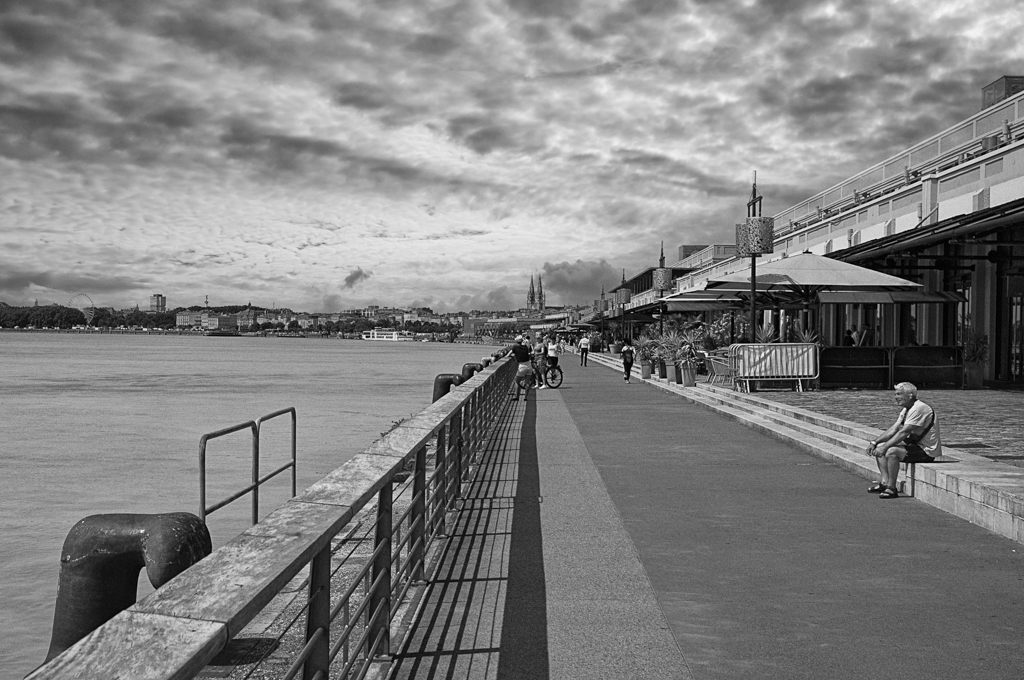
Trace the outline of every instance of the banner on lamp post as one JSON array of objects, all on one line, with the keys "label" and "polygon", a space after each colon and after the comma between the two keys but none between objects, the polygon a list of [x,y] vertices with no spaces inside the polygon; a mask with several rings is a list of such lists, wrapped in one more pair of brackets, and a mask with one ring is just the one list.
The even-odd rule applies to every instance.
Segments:
[{"label": "banner on lamp post", "polygon": [[744,223],[736,225],[736,244],[738,257],[748,257],[773,253],[774,237],[774,217],[747,217]]},{"label": "banner on lamp post", "polygon": [[653,289],[660,291],[666,291],[670,289],[672,284],[672,270],[668,268],[658,268],[653,271]]}]

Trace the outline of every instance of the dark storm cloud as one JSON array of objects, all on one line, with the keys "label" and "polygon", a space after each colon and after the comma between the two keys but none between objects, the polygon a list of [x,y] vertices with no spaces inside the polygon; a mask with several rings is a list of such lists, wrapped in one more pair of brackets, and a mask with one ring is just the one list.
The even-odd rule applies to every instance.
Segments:
[{"label": "dark storm cloud", "polygon": [[334,100],[338,105],[365,110],[381,109],[392,105],[393,101],[381,87],[370,83],[360,82],[346,82],[336,87],[334,91]]},{"label": "dark storm cloud", "polygon": [[457,48],[458,44],[455,40],[449,37],[435,34],[419,34],[409,46],[408,50],[415,53],[432,56],[442,56],[451,52]]},{"label": "dark storm cloud", "polygon": [[347,289],[353,288],[359,283],[366,280],[372,276],[372,271],[364,271],[361,267],[357,267],[357,269],[353,271],[347,276],[345,277],[343,287]]},{"label": "dark storm cloud", "polygon": [[555,294],[565,304],[578,304],[592,301],[603,286],[608,290],[621,282],[622,271],[615,268],[605,260],[595,261],[577,260],[571,263],[566,261],[558,263],[545,262],[543,266],[543,279],[544,289],[547,294]]},{"label": "dark storm cloud", "polygon": [[529,17],[571,17],[579,12],[580,0],[507,0],[508,6],[520,13]]},{"label": "dark storm cloud", "polygon": [[487,117],[481,116],[461,116],[449,120],[448,131],[452,138],[468,147],[480,155],[486,155],[499,148],[511,148],[516,146],[517,142],[509,130]]},{"label": "dark storm cloud", "polygon": [[95,274],[76,274],[39,270],[22,270],[0,264],[0,293],[11,295],[19,295],[28,294],[30,286],[34,286],[71,293],[83,292],[88,294],[103,293],[117,293],[137,288],[148,283],[145,279],[138,280],[127,277],[111,275],[106,272]]},{"label": "dark storm cloud", "polygon": [[519,296],[506,285],[471,295],[467,294],[460,295],[453,303],[436,303],[431,306],[437,312],[442,313],[456,311],[468,311],[472,310],[491,311],[511,311],[521,308],[525,300],[525,294]]}]

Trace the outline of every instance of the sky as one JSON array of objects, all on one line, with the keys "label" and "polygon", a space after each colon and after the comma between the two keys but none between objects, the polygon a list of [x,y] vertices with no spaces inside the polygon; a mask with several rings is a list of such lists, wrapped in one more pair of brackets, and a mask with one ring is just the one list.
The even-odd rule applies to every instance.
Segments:
[{"label": "sky", "polygon": [[531,276],[542,276],[549,305],[590,303],[606,287],[657,263],[661,241],[670,265],[682,244],[733,243],[735,223],[743,219],[755,170],[767,215],[788,207],[979,111],[982,87],[1004,75],[1024,75],[1024,16],[1016,0],[807,2],[798,0],[161,0],[3,0],[0,4],[0,300],[11,305],[65,303],[81,292],[100,306],[148,308],[150,294],[163,293],[170,307],[239,304],[327,312],[377,305],[430,306],[437,312],[514,309],[524,306]]}]

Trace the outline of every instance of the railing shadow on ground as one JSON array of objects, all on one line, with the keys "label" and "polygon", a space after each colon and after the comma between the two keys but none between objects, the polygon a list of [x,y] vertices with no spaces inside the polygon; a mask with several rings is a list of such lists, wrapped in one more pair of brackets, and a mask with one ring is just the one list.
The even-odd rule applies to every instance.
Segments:
[{"label": "railing shadow on ground", "polygon": [[542,679],[548,677],[546,604],[539,508],[540,500],[535,428],[536,402],[530,397],[520,405],[512,402],[495,429],[481,458],[478,473],[457,514],[453,530],[439,554],[429,584],[411,616],[403,648],[397,652],[389,677],[394,680],[411,678],[526,677]]},{"label": "railing shadow on ground", "polygon": [[[398,642],[390,637],[406,597],[424,584],[426,558],[432,543],[449,529],[447,517],[473,474],[492,426],[505,410],[515,365],[506,360],[497,362],[380,439],[358,455],[148,597],[119,614],[59,656],[32,673],[29,678],[116,677],[151,678],[234,677],[316,678],[361,677],[386,666]],[[396,478],[410,465],[414,472],[407,482],[397,484]]]}]

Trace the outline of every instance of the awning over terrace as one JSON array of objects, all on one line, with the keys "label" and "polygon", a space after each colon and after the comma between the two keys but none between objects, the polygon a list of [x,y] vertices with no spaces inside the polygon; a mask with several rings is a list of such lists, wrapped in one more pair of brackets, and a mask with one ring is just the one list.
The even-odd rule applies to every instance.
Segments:
[{"label": "awning over terrace", "polygon": [[824,304],[894,304],[905,303],[928,304],[941,304],[961,302],[965,302],[966,298],[963,294],[956,292],[933,292],[915,291],[893,292],[851,291],[838,291],[834,292],[822,292],[818,294],[819,301]]}]

